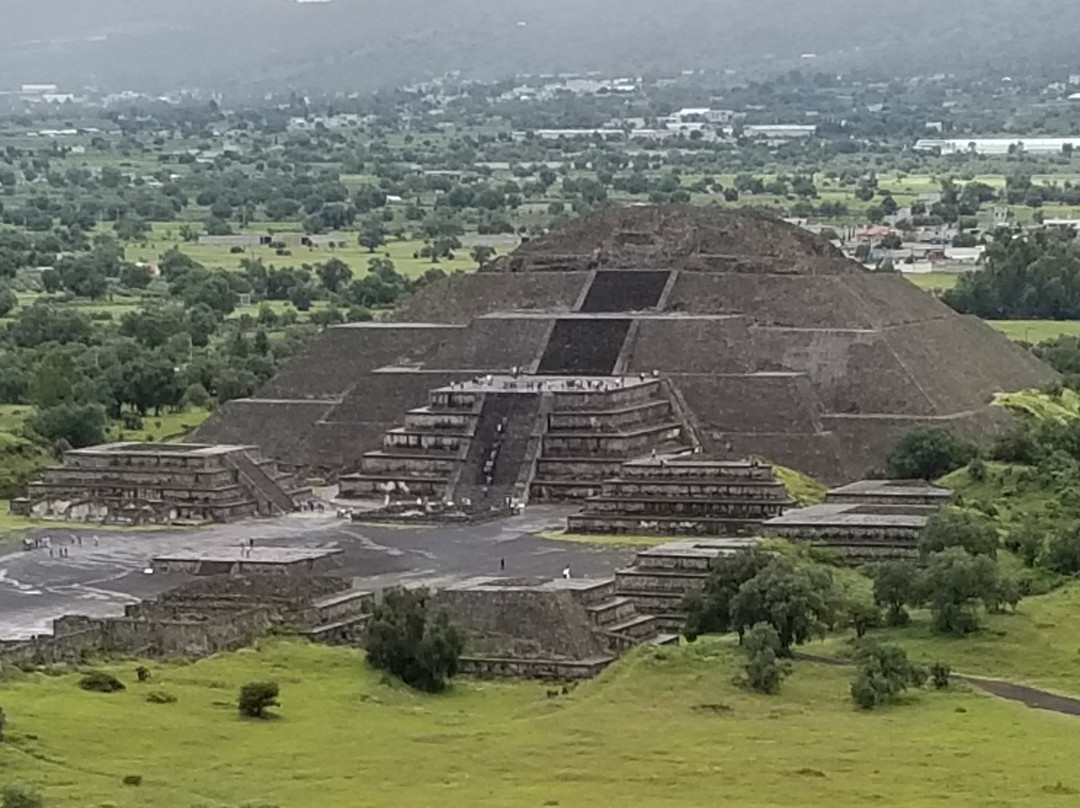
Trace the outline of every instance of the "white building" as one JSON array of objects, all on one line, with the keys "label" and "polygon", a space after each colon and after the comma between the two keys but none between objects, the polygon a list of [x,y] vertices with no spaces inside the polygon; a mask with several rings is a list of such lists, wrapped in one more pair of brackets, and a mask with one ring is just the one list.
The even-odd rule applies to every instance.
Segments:
[{"label": "white building", "polygon": [[1070,145],[1074,148],[1080,148],[1080,137],[1053,138],[1045,137],[997,137],[991,138],[921,139],[917,141],[914,148],[919,151],[939,151],[943,155],[970,153],[997,155],[1007,154],[1016,149],[1029,153],[1060,153],[1066,144]]}]

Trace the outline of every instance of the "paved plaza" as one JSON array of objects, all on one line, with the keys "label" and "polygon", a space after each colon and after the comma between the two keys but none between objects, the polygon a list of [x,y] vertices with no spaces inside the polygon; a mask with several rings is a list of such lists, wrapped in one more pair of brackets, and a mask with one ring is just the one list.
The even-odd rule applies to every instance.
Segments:
[{"label": "paved plaza", "polygon": [[180,573],[145,573],[152,558],[167,555],[233,553],[254,538],[256,548],[341,548],[344,557],[340,574],[351,576],[364,588],[378,588],[398,583],[445,583],[485,574],[525,575],[555,578],[568,566],[574,576],[605,576],[632,559],[633,550],[543,539],[533,534],[563,526],[566,508],[539,506],[527,509],[523,515],[477,525],[430,527],[377,526],[350,522],[326,513],[308,513],[188,530],[109,531],[60,525],[24,534],[49,541],[37,549],[23,550],[18,540],[0,545],[0,639],[16,639],[50,631],[53,618],[71,612],[103,617],[122,614],[125,605],[153,596],[191,579]]}]

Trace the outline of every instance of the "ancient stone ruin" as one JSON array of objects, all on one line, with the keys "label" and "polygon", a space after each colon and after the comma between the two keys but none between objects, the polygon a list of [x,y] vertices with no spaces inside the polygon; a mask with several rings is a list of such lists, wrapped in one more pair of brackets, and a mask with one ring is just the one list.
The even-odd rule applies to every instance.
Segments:
[{"label": "ancient stone ruin", "polygon": [[959,315],[893,273],[871,273],[799,228],[759,213],[671,207],[639,207],[602,211],[528,243],[477,273],[454,275],[424,288],[388,321],[330,327],[251,398],[228,403],[197,431],[197,440],[258,445],[268,457],[345,476],[348,492],[460,499],[497,504],[508,498],[571,499],[601,495],[602,480],[617,477],[625,461],[676,445],[696,448],[709,457],[735,460],[755,454],[837,483],[857,479],[878,466],[897,436],[919,424],[942,424],[972,439],[986,435],[1004,415],[990,406],[993,393],[1042,385],[1056,377],[1044,364],[978,319]]},{"label": "ancient stone ruin", "polygon": [[853,561],[858,560],[915,556],[921,532],[932,514],[953,500],[952,490],[918,480],[863,480],[828,491],[825,503],[788,512],[765,522],[763,528],[766,534],[798,542],[811,542],[837,551]]},{"label": "ancient stone ruin", "polygon": [[730,536],[754,534],[765,520],[778,516],[797,503],[774,476],[772,467],[757,460],[735,461],[715,460],[696,454],[650,457],[624,463],[616,476],[604,482],[600,493],[587,499],[582,510],[568,518],[568,530],[573,533]]},{"label": "ancient stone ruin", "polygon": [[89,652],[120,653],[151,657],[199,657],[247,646],[271,632],[296,634],[330,644],[358,644],[374,606],[374,594],[354,589],[346,579],[327,576],[292,577],[218,575],[191,581],[153,599],[126,606],[123,617],[95,618],[73,614],[54,620],[52,634],[24,640],[0,641],[0,663],[35,665],[80,661]]},{"label": "ancient stone ruin", "polygon": [[444,609],[466,636],[465,652],[461,660],[462,673],[484,676],[511,676],[550,679],[575,679],[593,677],[623,652],[643,642],[660,645],[677,642],[677,635],[660,632],[660,623],[653,615],[639,612],[632,600],[616,593],[613,579],[560,579],[549,581],[480,577],[453,584],[436,594],[435,607]]},{"label": "ancient stone ruin", "polygon": [[257,446],[135,443],[104,444],[65,452],[63,465],[47,468],[40,479],[30,483],[27,497],[12,501],[12,512],[39,518],[125,524],[167,524],[232,521],[254,516],[269,516],[294,511],[294,497],[303,493],[292,476],[282,471],[277,463],[262,456]]}]

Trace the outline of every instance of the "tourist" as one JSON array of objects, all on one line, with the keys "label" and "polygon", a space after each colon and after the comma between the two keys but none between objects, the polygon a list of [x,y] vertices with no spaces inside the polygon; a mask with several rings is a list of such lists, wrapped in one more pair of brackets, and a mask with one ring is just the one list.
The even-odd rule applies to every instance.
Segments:
[{"label": "tourist", "polygon": [[562,570],[562,577],[567,580],[571,579],[571,570],[569,565]]},{"label": "tourist", "polygon": [[501,571],[505,571],[506,567],[506,563],[505,558],[501,558],[500,561],[500,569]]}]

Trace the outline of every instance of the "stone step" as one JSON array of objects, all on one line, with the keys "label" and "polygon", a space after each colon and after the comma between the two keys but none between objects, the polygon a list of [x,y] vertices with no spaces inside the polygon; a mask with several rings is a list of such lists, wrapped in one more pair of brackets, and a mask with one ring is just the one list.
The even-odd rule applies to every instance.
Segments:
[{"label": "stone step", "polygon": [[636,614],[635,616],[622,622],[606,626],[604,630],[610,633],[632,638],[643,638],[654,634],[656,618],[650,614]]},{"label": "stone step", "polygon": [[586,607],[594,624],[599,627],[606,628],[626,620],[638,613],[634,603],[630,598],[617,596],[605,601],[590,605]]},{"label": "stone step", "polygon": [[679,643],[679,633],[660,633],[648,640],[647,643],[654,646],[677,646]]}]

